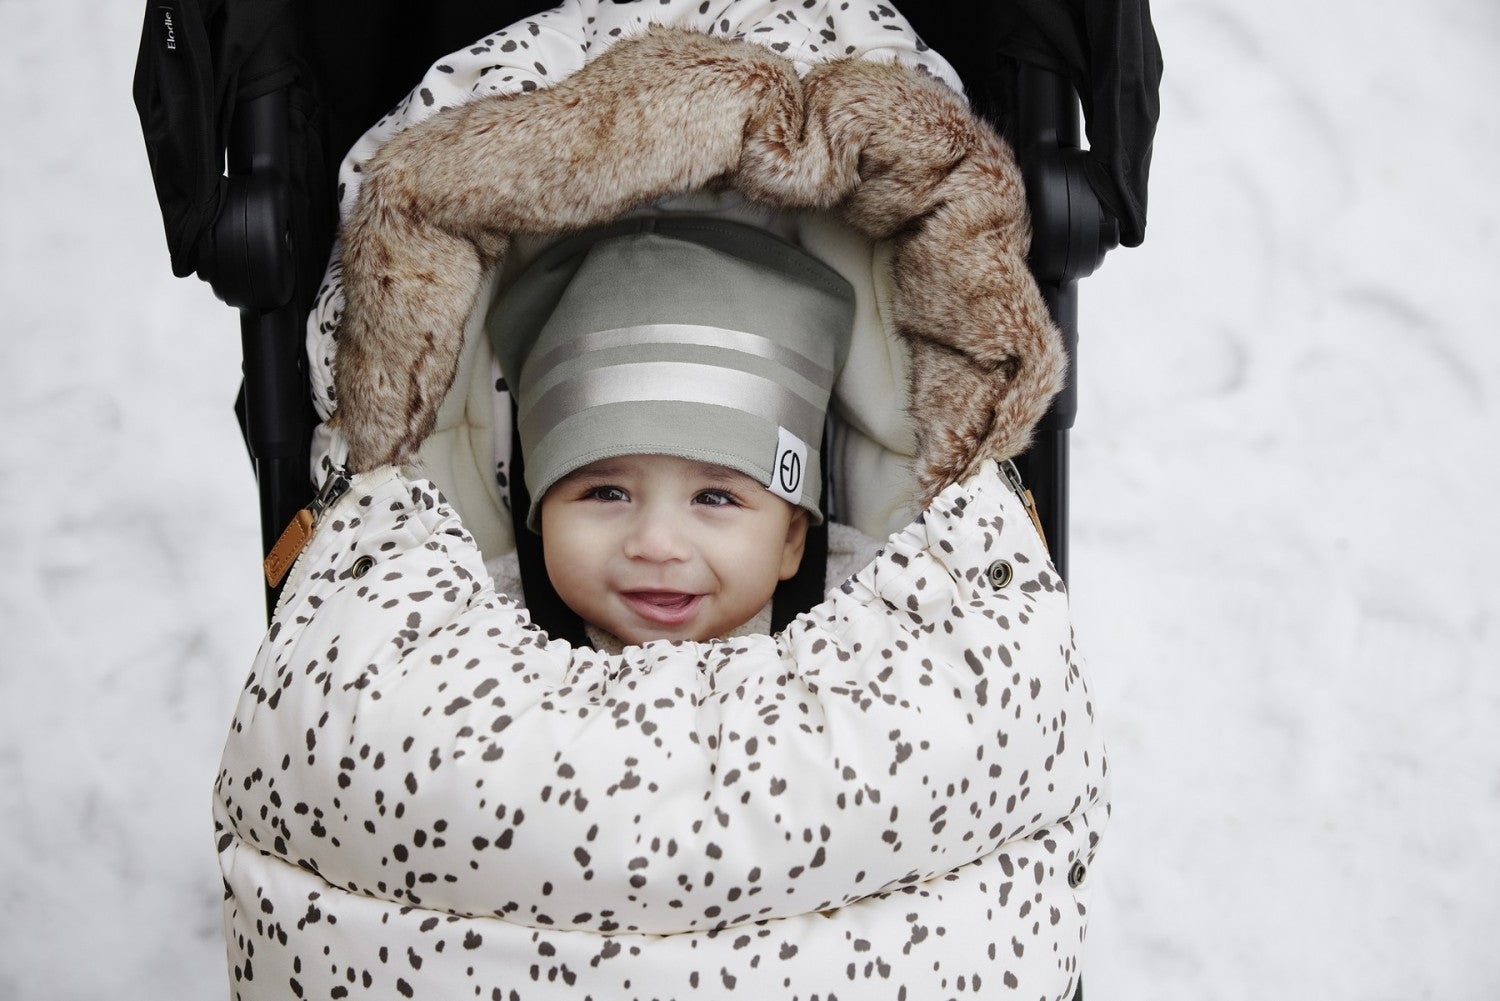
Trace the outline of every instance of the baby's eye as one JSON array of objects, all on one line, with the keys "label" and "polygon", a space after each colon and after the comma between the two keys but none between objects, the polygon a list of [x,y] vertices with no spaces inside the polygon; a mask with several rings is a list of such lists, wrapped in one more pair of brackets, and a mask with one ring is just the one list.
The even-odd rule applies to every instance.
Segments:
[{"label": "baby's eye", "polygon": [[708,506],[737,506],[738,502],[730,492],[720,490],[705,490],[698,493],[694,499],[696,503]]},{"label": "baby's eye", "polygon": [[609,485],[602,485],[589,488],[584,494],[584,498],[594,500],[609,502],[627,501],[629,497],[624,489]]}]

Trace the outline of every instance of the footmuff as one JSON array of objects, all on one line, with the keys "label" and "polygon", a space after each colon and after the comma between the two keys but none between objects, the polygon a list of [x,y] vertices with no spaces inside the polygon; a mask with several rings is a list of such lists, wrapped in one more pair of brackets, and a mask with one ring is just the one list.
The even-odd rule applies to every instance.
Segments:
[{"label": "footmuff", "polygon": [[[578,0],[445,59],[433,73],[467,82],[469,98],[435,101],[427,82],[353,159],[340,252],[314,330],[331,341],[330,436],[327,504],[289,579],[230,728],[214,799],[232,986],[236,997],[593,998],[803,998],[1072,997],[1086,922],[1090,867],[1108,808],[1103,747],[1073,641],[1067,599],[1010,465],[1061,382],[1062,349],[1025,264],[1029,230],[1012,155],[883,5],[827,5],[811,23],[773,3],[619,5]],[[473,530],[426,472],[441,411],[474,409],[466,366],[491,393],[488,365],[472,361],[473,331],[496,281],[525,244],[706,191],[770,213],[832,217],[863,243],[873,326],[888,332],[908,392],[904,426],[917,514],[863,567],[778,634],[627,647],[614,656],[547,637],[512,597],[497,592]],[[868,425],[850,403],[845,423]]]}]

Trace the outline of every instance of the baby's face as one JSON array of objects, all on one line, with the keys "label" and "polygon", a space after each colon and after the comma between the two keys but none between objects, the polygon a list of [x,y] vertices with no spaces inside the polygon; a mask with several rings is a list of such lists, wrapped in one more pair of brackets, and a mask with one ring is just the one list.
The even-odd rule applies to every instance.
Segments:
[{"label": "baby's face", "polygon": [[727,468],[674,457],[637,455],[599,461],[574,472],[548,489],[540,508],[545,567],[561,599],[586,621],[633,645],[654,639],[703,640],[723,636],[752,618],[768,601],[778,581],[792,576],[800,563],[806,536],[807,512],[784,501],[747,476]]}]

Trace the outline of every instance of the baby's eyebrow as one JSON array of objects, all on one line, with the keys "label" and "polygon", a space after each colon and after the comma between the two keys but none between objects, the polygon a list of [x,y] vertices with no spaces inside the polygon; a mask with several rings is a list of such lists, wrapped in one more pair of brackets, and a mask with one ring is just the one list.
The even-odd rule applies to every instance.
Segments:
[{"label": "baby's eyebrow", "polygon": [[625,463],[602,460],[572,471],[562,478],[562,482],[577,479],[613,478],[622,475],[626,468]]},{"label": "baby's eyebrow", "polygon": [[697,473],[704,478],[714,483],[743,485],[748,484],[760,485],[755,479],[737,470],[718,465],[705,463],[698,466]]}]

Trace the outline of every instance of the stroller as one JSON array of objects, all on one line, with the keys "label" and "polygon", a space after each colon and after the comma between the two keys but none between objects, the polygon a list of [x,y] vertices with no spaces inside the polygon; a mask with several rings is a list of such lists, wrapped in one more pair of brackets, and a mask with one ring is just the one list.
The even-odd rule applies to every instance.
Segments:
[{"label": "stroller", "polygon": [[[695,990],[703,976],[714,975],[720,981],[711,990],[732,990],[736,981],[772,985],[768,969],[780,963],[788,984],[816,982],[790,973],[798,963],[826,962],[832,954],[852,950],[845,989],[853,992],[855,983],[876,984],[890,977],[890,960],[881,947],[904,938],[906,955],[930,955],[919,948],[933,928],[951,943],[985,929],[961,931],[921,920],[936,915],[963,913],[962,906],[953,902],[979,886],[981,894],[992,894],[984,879],[1010,877],[1017,863],[1035,863],[1037,887],[1062,879],[1076,892],[1092,855],[1098,816],[1078,816],[1072,810],[1062,810],[1064,837],[1056,826],[1022,827],[1030,833],[1022,837],[1016,829],[1000,830],[1001,824],[988,834],[1008,844],[1018,839],[1044,846],[1024,857],[1008,851],[993,856],[994,871],[960,878],[954,868],[910,870],[899,880],[876,879],[881,892],[840,894],[828,887],[847,887],[865,878],[864,870],[842,874],[848,879],[841,885],[836,878],[805,899],[789,885],[784,891],[797,899],[797,906],[747,909],[731,918],[717,903],[686,923],[641,916],[622,902],[618,912],[593,914],[601,889],[586,885],[599,870],[601,884],[609,880],[607,859],[619,846],[599,836],[597,824],[581,833],[571,852],[582,872],[582,884],[545,881],[539,894],[552,899],[530,902],[511,887],[492,898],[504,901],[489,914],[475,906],[472,888],[494,878],[476,855],[459,860],[450,853],[453,841],[462,840],[466,852],[497,848],[525,857],[519,848],[537,825],[523,829],[520,811],[501,802],[497,809],[489,794],[471,795],[450,787],[435,798],[429,789],[460,778],[474,779],[455,765],[460,757],[494,763],[498,772],[508,745],[488,737],[476,737],[470,725],[446,733],[434,744],[425,729],[391,745],[368,739],[371,729],[355,725],[355,719],[380,718],[382,697],[393,694],[377,670],[344,677],[331,662],[380,658],[364,649],[363,625],[373,638],[387,635],[355,611],[339,621],[333,635],[320,633],[308,623],[312,610],[320,609],[322,599],[282,609],[272,624],[272,641],[279,631],[300,633],[308,642],[325,643],[321,664],[316,659],[299,669],[297,658],[285,659],[286,646],[265,653],[247,689],[230,743],[242,745],[235,754],[226,751],[226,770],[221,776],[221,851],[226,853],[226,878],[232,903],[226,909],[236,987],[245,997],[286,990],[288,979],[295,994],[303,985],[341,980],[366,986],[387,978],[402,995],[421,988],[437,997],[463,990],[466,996],[484,984],[485,939],[505,941],[490,948],[507,957],[508,969],[518,968],[516,957],[528,951],[545,959],[531,966],[531,991],[548,996],[544,983],[565,994],[581,976],[586,984],[605,984],[592,973],[602,968],[634,970],[644,977],[640,964],[618,956],[650,955],[649,967],[654,970],[691,970],[688,983]],[[323,141],[343,149],[346,137],[319,119],[319,106],[310,98],[321,93],[325,103],[337,107],[335,80],[348,74],[328,74],[320,80],[321,68],[327,65],[316,45],[302,49],[286,10],[282,20],[269,27],[250,23],[266,11],[236,17],[230,7],[204,22],[220,33],[218,50],[230,60],[213,82],[219,100],[225,100],[236,81],[242,99],[230,140],[231,179],[226,183],[197,174],[189,198],[168,181],[171,161],[160,145],[154,147],[154,162],[179,274],[199,269],[225,298],[242,307],[246,349],[246,384],[239,408],[262,490],[263,522],[268,544],[295,511],[309,502],[313,487],[308,475],[314,420],[303,387],[309,384],[301,347],[302,320],[311,306],[329,333],[336,322],[319,304],[327,304],[329,290],[317,280],[318,248],[327,248],[332,220],[307,206],[319,204],[287,190],[314,190],[326,182],[326,171],[317,166]],[[1032,246],[1032,265],[1041,280],[1041,289],[1064,331],[1072,329],[1074,281],[1092,271],[1106,250],[1119,242],[1138,243],[1144,221],[1144,169],[1149,158],[1149,133],[1154,116],[1155,73],[1159,71],[1149,20],[1142,7],[1133,20],[1114,20],[1111,35],[1100,32],[1098,18],[1079,17],[1094,30],[1093,48],[1117,53],[1133,49],[1133,61],[1110,60],[1111,69],[1087,86],[1092,106],[1121,106],[1120,94],[1133,94],[1139,102],[1130,119],[1101,126],[1094,145],[1109,159],[1108,170],[1099,159],[1075,150],[1077,122],[1070,86],[1057,74],[1021,61],[1016,56],[1001,57],[976,40],[981,34],[914,21],[916,32],[954,60],[980,108],[1013,125],[1013,140],[1027,152],[1029,190],[1036,236]],[[516,514],[516,499],[500,497],[498,481],[467,490],[436,461],[427,463],[445,495],[477,497],[476,503],[460,504],[463,520],[437,499],[436,489],[415,488],[398,477],[365,481],[355,491],[361,503],[387,503],[403,510],[397,521],[404,531],[420,523],[427,552],[443,549],[445,538],[493,536],[520,545],[525,533],[507,533],[499,518],[489,525],[479,511],[485,497]],[[648,737],[674,717],[674,702],[656,683],[673,677],[671,665],[658,651],[623,664],[576,657],[562,673],[569,681],[562,689],[550,688],[547,700],[587,695],[585,703],[571,706],[581,718],[605,703],[616,720],[634,718]],[[161,96],[182,80],[167,80],[167,90],[153,89],[163,83],[161,45],[180,46],[199,56],[169,67],[171,73],[187,68],[206,78],[202,27],[185,5],[154,6],[148,12],[137,98],[141,101],[148,137],[154,132],[184,140],[184,129],[163,129],[148,111],[171,104]],[[1071,391],[1059,396],[1022,466],[1040,497],[1041,515],[1056,569],[1065,575],[1066,434],[1072,418]],[[558,30],[558,19],[523,11],[513,35],[484,35],[509,19],[505,14],[486,12],[486,25],[474,31],[463,25],[464,40],[486,39],[441,61],[388,122],[433,103],[443,103],[428,84],[446,76],[463,76],[462,55],[490,59],[494,50]],[[1073,70],[1082,81],[1090,79],[1089,64],[1075,37],[1060,56],[1042,42],[1068,38],[1059,29],[1076,25],[1025,21],[1021,13],[1001,7],[984,16],[990,37],[1003,38],[1024,57]],[[1006,562],[1004,571],[995,570],[1005,560],[991,563],[990,585],[1000,592],[1015,578],[1028,597],[1021,618],[1066,628],[1065,599],[1057,581],[1040,569],[1047,564],[1047,550],[1034,548],[1015,551],[1020,562],[1034,564],[1026,571]],[[403,658],[414,649],[426,658],[433,642],[457,644],[431,657],[435,665],[466,645],[458,640],[475,624],[472,620],[433,628],[418,612],[390,639]],[[412,707],[413,687],[435,684],[416,698],[429,699],[421,715],[469,717],[476,700],[491,693],[492,680],[466,686],[466,693],[447,691],[456,678],[410,680],[403,697]],[[375,594],[378,585],[358,585],[376,562],[369,551],[352,557],[352,561],[340,562],[348,553],[309,548],[310,562],[300,579],[320,578]],[[817,824],[802,828],[814,850],[789,870],[796,875],[811,865],[825,879],[841,867],[833,859],[860,859],[859,852],[848,850],[844,834]],[[817,653],[828,638],[795,628],[783,632],[779,652],[773,652],[770,638],[715,652],[731,677],[745,661],[783,656],[801,641]],[[428,569],[436,590],[452,603],[473,595],[484,570],[468,556],[455,556],[450,564],[439,561]],[[621,871],[625,874],[623,897],[603,896],[609,902],[654,900],[650,878],[659,848],[638,846]],[[1050,772],[1054,762],[1082,758],[1095,805],[1103,756],[1089,738],[1065,753],[1063,734],[1050,735],[1056,744],[1044,766]],[[354,699],[352,712],[343,715],[335,707],[332,731],[327,728],[329,712],[315,726],[301,727],[299,712],[285,711],[289,702],[306,709],[311,703],[297,701],[320,693],[337,707],[339,689]],[[1057,908],[1060,897],[1047,898],[1040,888],[1034,901],[1018,901],[1018,921],[1024,921],[1034,904],[1051,914],[1037,923],[1059,924],[1081,936],[1082,903],[1077,915],[1066,915]],[[773,41],[789,24],[777,4],[720,5],[765,8],[765,18],[736,22],[734,34],[752,37],[763,30]],[[320,770],[340,790],[321,798],[299,798],[293,805],[282,797],[305,792],[296,776],[304,744],[308,770]],[[473,438],[466,415],[475,396],[459,393],[442,405],[456,420],[437,415],[439,427],[451,431],[450,438]],[[653,773],[630,757],[614,783],[601,783],[610,796],[655,783]],[[557,646],[535,632],[519,633],[516,648],[528,648],[516,670],[529,671],[537,666],[527,659],[560,657]],[[877,570],[846,584],[837,615],[858,616],[859,587],[885,595]],[[898,934],[881,923],[891,919],[860,908],[864,900],[900,895],[913,898],[898,905],[903,910]],[[1065,951],[1047,983],[1051,997],[1071,993],[1078,981],[1073,955]],[[454,384],[466,390],[476,384],[487,386],[493,381],[482,361],[466,350]],[[914,36],[906,55],[912,64],[942,78],[948,66]],[[391,857],[383,855],[377,861],[361,853],[391,851],[404,868],[404,885],[368,882],[372,871],[386,871]],[[762,836],[734,859],[755,859],[754,873],[780,861]],[[952,968],[940,970],[943,990],[980,990],[977,971],[959,974]],[[1091,714],[1080,685],[1051,707],[1075,718]],[[923,762],[930,742],[921,741],[916,751],[891,731],[895,757],[889,771],[896,776],[899,764],[916,755]],[[742,751],[750,728],[719,730],[716,752],[728,756],[729,743]],[[581,780],[569,790],[559,781],[556,801],[580,812],[586,786]],[[578,25],[594,25],[594,16],[605,19],[629,13],[609,10],[615,4],[568,3],[575,12],[588,8],[593,15]],[[396,977],[387,964],[387,944],[406,948],[406,975]],[[869,17],[880,31],[900,19],[887,5],[870,5]],[[822,912],[853,914],[870,923],[870,936],[856,937],[847,921],[837,921]],[[892,806],[890,826],[884,831],[898,853],[902,844],[914,841],[910,831],[896,824]],[[880,793],[867,785],[848,789],[857,807],[868,809]],[[488,720],[493,734],[512,727],[522,718],[509,710]],[[384,757],[409,796],[388,788],[379,774]],[[1020,500],[995,483],[995,502],[1013,515]],[[803,34],[831,46],[840,36],[831,16],[827,32]],[[677,896],[672,898],[680,908],[695,888],[679,874]],[[733,807],[714,807],[720,824],[733,833]],[[942,807],[930,817],[934,841],[948,821]],[[203,221],[221,201],[212,238],[203,238]],[[212,147],[206,136],[218,131],[204,124],[187,136]],[[573,779],[584,766],[567,760],[557,776]],[[340,803],[377,803],[379,816],[362,816],[359,808]],[[697,29],[711,34],[720,22],[730,26],[731,18],[716,16]],[[1012,938],[1017,959],[1028,946],[1034,950],[1041,944]],[[390,826],[402,827],[402,841],[381,841]],[[887,545],[893,559],[904,560],[900,537]],[[486,425],[491,438],[504,428],[503,414]],[[664,990],[658,987],[631,986],[631,974],[615,990]],[[316,941],[322,945],[322,959],[297,946]],[[1005,972],[1005,983],[1020,989],[1012,980],[1018,975],[1029,985],[1032,974]],[[342,852],[307,851],[306,844],[330,844]],[[700,692],[691,702],[722,700],[723,694]],[[493,443],[468,449],[470,457],[494,451]],[[930,538],[913,551],[925,551],[948,540]],[[290,246],[312,251],[287,255],[284,234],[291,233]],[[953,886],[935,889],[929,882],[935,873]],[[552,804],[552,785],[537,794],[541,803]],[[315,23],[318,8],[303,9],[298,16]],[[891,511],[860,516],[878,525]],[[266,773],[279,760],[282,785]],[[725,849],[710,841],[708,855],[717,859]],[[1000,891],[1002,910],[1013,883],[1006,881]],[[393,793],[395,820],[387,816],[385,801]],[[978,801],[965,805],[975,818],[984,812]],[[354,953],[336,947],[367,946],[357,962]],[[847,782],[854,764],[842,762],[839,772]],[[1098,208],[1097,189],[1105,192],[1109,210]],[[489,614],[503,614],[503,606],[487,599]],[[711,883],[716,871],[698,872],[696,879]],[[243,44],[246,37],[264,38],[261,47]],[[422,866],[406,865],[409,856],[422,856]],[[701,719],[687,727],[692,734],[701,734]],[[635,837],[640,842],[641,815],[635,816]],[[856,650],[839,650],[839,660],[855,656]],[[1041,593],[1057,596],[1049,610]],[[942,770],[923,772],[922,785]],[[774,744],[776,729],[767,730],[765,741]],[[763,704],[757,712],[762,723],[769,717]],[[533,618],[541,625],[541,608],[533,606]],[[860,636],[880,636],[879,629],[861,631]],[[929,508],[929,523],[944,520]],[[985,705],[984,687],[978,689],[978,705]],[[508,793],[496,791],[496,800],[512,800]],[[171,124],[182,120],[177,113],[165,116]],[[915,619],[919,600],[909,595]],[[758,893],[762,887],[746,886],[742,892]],[[1039,683],[1031,682],[1031,697],[1035,699]],[[951,658],[962,664],[968,650]],[[159,20],[164,9],[170,19],[165,26]],[[991,960],[997,943],[986,943]],[[1076,206],[1096,206],[1091,215]],[[603,763],[619,772],[617,760]],[[860,713],[870,713],[871,705],[860,705]],[[861,973],[855,959],[867,959]],[[963,729],[959,719],[949,721],[954,728]],[[407,761],[425,760],[426,769]],[[531,803],[529,811],[547,810]],[[537,761],[522,770],[536,771]],[[1018,793],[1024,801],[1030,786]],[[963,522],[961,512],[949,520]],[[542,72],[542,60],[531,60]]]}]

